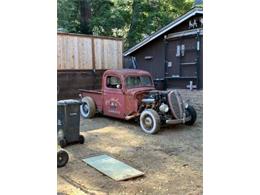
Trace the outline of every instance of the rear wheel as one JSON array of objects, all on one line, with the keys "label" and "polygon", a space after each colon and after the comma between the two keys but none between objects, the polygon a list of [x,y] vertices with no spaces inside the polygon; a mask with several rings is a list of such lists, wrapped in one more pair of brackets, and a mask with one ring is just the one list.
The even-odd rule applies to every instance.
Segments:
[{"label": "rear wheel", "polygon": [[140,125],[142,129],[145,133],[152,134],[154,134],[158,132],[160,128],[160,118],[158,114],[155,110],[151,109],[147,109],[142,112],[140,118]]},{"label": "rear wheel", "polygon": [[67,152],[63,150],[61,150],[57,152],[57,167],[62,167],[66,165],[69,159],[69,156]]},{"label": "rear wheel", "polygon": [[85,97],[82,99],[82,103],[80,107],[80,112],[82,117],[85,118],[91,118],[95,115],[96,111],[96,108],[94,100],[90,97]]},{"label": "rear wheel", "polygon": [[189,116],[192,118],[188,121],[184,123],[187,125],[193,125],[195,122],[197,118],[197,114],[195,110],[192,106],[189,105],[186,109],[185,111],[186,113],[186,117],[190,117]]}]

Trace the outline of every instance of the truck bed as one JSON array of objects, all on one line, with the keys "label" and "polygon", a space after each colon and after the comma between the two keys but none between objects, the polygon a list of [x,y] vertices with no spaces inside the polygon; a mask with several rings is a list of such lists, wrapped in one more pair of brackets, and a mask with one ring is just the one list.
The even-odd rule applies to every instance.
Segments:
[{"label": "truck bed", "polygon": [[100,90],[91,90],[83,89],[79,89],[80,93],[91,93],[102,94],[102,91]]}]

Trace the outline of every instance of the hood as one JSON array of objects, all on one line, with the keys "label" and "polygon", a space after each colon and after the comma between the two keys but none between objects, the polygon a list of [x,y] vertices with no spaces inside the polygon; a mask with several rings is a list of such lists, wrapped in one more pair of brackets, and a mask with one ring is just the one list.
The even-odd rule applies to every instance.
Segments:
[{"label": "hood", "polygon": [[140,94],[145,93],[156,89],[153,87],[140,87],[142,88],[137,88],[129,89],[125,92],[127,93],[125,94],[135,96],[138,94]]}]

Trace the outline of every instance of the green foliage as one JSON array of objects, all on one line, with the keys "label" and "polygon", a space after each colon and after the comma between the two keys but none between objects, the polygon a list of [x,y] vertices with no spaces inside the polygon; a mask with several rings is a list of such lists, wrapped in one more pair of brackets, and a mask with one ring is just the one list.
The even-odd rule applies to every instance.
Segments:
[{"label": "green foliage", "polygon": [[80,14],[79,9],[79,2],[74,0],[58,0],[57,3],[57,7],[58,29],[60,29],[63,31],[75,33],[79,32],[80,27],[79,14]]},{"label": "green foliage", "polygon": [[141,41],[141,40],[147,36],[163,27],[170,22],[190,9],[191,10],[192,2],[188,2],[184,0],[133,0],[132,9],[132,19],[130,28],[128,34],[126,46],[130,47]]},{"label": "green foliage", "polygon": [[[125,48],[129,48],[139,42],[147,36],[156,31],[186,12],[192,7],[194,0],[58,0],[58,27],[68,32],[83,33],[98,35],[119,37],[125,40],[124,44]],[[91,14],[87,13],[91,11]]]},{"label": "green foliage", "polygon": [[92,2],[92,17],[90,23],[94,34],[99,35],[109,36],[124,37],[125,32],[124,31],[124,30],[126,26],[129,22],[130,15],[128,10],[127,7],[130,1],[121,1],[117,0],[111,1],[106,0],[104,1],[97,1],[97,0]]}]

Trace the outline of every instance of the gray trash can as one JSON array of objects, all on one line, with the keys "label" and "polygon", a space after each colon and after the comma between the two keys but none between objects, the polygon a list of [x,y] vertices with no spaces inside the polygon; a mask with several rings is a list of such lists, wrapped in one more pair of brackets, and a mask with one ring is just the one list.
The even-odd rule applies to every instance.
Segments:
[{"label": "gray trash can", "polygon": [[57,102],[57,120],[58,118],[57,125],[57,131],[58,143],[63,149],[66,145],[74,143],[79,143],[83,144],[84,142],[84,136],[80,135],[80,106],[81,102],[77,100],[69,99],[67,100],[61,100]]}]

